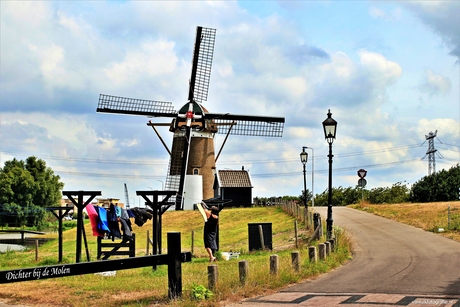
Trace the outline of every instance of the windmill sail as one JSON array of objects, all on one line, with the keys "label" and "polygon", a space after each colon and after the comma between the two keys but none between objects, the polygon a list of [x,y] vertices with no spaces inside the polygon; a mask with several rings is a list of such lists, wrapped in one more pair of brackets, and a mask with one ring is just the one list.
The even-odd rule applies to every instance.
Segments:
[{"label": "windmill sail", "polygon": [[133,115],[143,115],[151,117],[174,117],[177,115],[171,102],[154,101],[150,100],[138,99],[122,97],[100,94],[97,112],[108,113],[113,113]]},{"label": "windmill sail", "polygon": [[185,140],[182,153],[183,157],[182,166],[180,177],[178,192],[178,197],[176,200],[176,210],[182,210],[184,207],[184,194],[185,182],[187,173],[189,156],[190,153],[192,121],[202,118],[202,115],[195,114],[195,110],[198,102],[206,101],[208,92],[212,63],[216,29],[197,27],[195,43],[192,62],[192,67],[189,90],[189,98],[188,108],[184,116],[179,111],[179,117],[186,117],[185,134]]},{"label": "windmill sail", "polygon": [[[165,189],[179,192],[169,199],[176,203],[176,209],[183,210],[185,198],[189,207],[192,198],[202,197],[198,200],[213,198],[214,194],[212,187],[216,168],[214,146],[214,134],[220,134],[271,137],[282,137],[285,119],[281,117],[274,117],[230,114],[226,113],[210,113],[203,107],[202,102],[207,101],[213,58],[216,30],[211,28],[197,27],[192,61],[192,65],[187,103],[175,111],[171,102],[167,102],[120,97],[100,94],[97,112],[147,116],[154,117],[173,118],[169,131],[174,133],[172,148],[170,152],[170,161],[166,178]],[[164,126],[166,123],[153,123],[149,121],[148,126]],[[197,195],[190,196],[198,191]]]},{"label": "windmill sail", "polygon": [[281,117],[251,116],[244,115],[207,113],[205,118],[212,119],[217,126],[219,134],[241,135],[269,137],[282,137],[284,127],[285,119]]},{"label": "windmill sail", "polygon": [[216,29],[197,27],[195,45],[192,63],[192,67],[188,100],[191,102],[193,101],[201,103],[203,101],[207,101],[208,92],[210,79],[215,41]]}]

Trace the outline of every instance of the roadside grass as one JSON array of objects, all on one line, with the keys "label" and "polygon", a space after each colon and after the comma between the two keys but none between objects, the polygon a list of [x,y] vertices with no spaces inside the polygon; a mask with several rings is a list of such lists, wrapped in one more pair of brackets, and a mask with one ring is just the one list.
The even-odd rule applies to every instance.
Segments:
[{"label": "roadside grass", "polygon": [[[345,232],[337,229],[337,250],[324,261],[310,263],[304,241],[300,241],[299,249],[295,249],[294,230],[294,219],[279,208],[274,207],[231,209],[220,212],[220,251],[232,251],[241,253],[238,259],[218,261],[218,283],[211,297],[205,300],[194,300],[191,293],[200,286],[208,288],[207,268],[209,264],[203,245],[203,220],[198,212],[182,211],[174,211],[163,213],[163,252],[166,253],[166,232],[180,231],[182,251],[191,251],[192,230],[195,240],[192,262],[182,263],[182,277],[183,295],[181,299],[169,301],[167,297],[168,286],[167,273],[167,266],[158,266],[154,272],[151,267],[117,271],[115,276],[110,277],[91,274],[52,279],[5,284],[0,289],[0,298],[12,303],[18,303],[30,306],[70,306],[74,307],[87,306],[124,306],[128,307],[141,306],[218,306],[274,291],[290,284],[312,278],[335,268],[346,262],[351,256],[351,243]],[[8,252],[0,255],[0,267],[4,270],[57,264],[58,254],[58,241],[53,239],[40,247],[38,261],[35,261],[35,249],[22,252]],[[248,223],[272,222],[273,251],[268,250],[248,252]],[[71,229],[63,233],[63,263],[75,263],[75,253],[76,229]],[[136,256],[145,256],[147,243],[147,230],[152,231],[152,224],[150,220],[141,227],[133,225],[133,231],[136,235]],[[90,224],[86,222],[85,227],[91,261],[96,261],[97,249],[97,239],[93,237]],[[244,285],[239,282],[238,263],[241,259],[249,262],[249,274]],[[279,256],[279,272],[275,277],[269,273],[269,258],[273,253]],[[300,251],[301,267],[299,272],[294,271],[291,264],[291,251]],[[299,237],[307,238],[311,236],[311,230],[306,231],[304,225],[299,225]],[[85,247],[83,243],[81,260],[86,261]],[[57,234],[52,234],[48,237],[57,238]],[[319,244],[314,241],[313,245]]]},{"label": "roadside grass", "polygon": [[[366,203],[362,204],[352,205],[350,207],[368,212],[380,216],[401,222],[421,229],[439,234],[446,237],[460,242],[460,201],[452,202],[415,203],[389,204],[372,204]],[[450,207],[450,223],[449,220],[449,205]]]}]

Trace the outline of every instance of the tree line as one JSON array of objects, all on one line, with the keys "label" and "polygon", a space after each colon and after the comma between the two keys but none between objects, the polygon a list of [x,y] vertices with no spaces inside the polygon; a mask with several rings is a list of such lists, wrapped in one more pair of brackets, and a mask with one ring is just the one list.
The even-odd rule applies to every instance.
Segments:
[{"label": "tree line", "polygon": [[[54,174],[53,170],[47,166],[44,160],[31,156],[24,161],[15,159],[5,162],[4,168],[0,168],[0,226],[6,225],[19,227],[31,226],[41,229],[45,223],[46,207],[52,207],[59,206],[64,185],[60,180],[59,176]],[[389,187],[380,187],[369,190],[361,188],[357,186],[345,188],[341,186],[332,188],[332,206],[343,206],[360,203],[363,199],[372,204],[415,202],[451,201],[460,199],[460,166],[458,164],[448,170],[442,170],[431,175],[423,177],[409,188],[408,183],[404,182],[398,182]],[[280,199],[298,201],[302,206],[306,201],[311,207],[313,195],[308,189],[301,191],[301,196],[263,197],[254,199],[254,205],[266,206],[275,204]],[[328,206],[328,189],[314,196],[315,206]]]},{"label": "tree line", "polygon": [[[374,204],[389,204],[411,202],[425,202],[454,201],[460,199],[460,165],[458,164],[447,170],[442,170],[431,175],[422,178],[411,186],[406,182],[398,182],[389,187],[381,187],[370,189],[362,189],[358,186],[345,188],[341,186],[332,188],[332,206],[346,206],[352,204],[357,204],[364,200],[369,203]],[[307,189],[306,191],[302,190],[302,194],[296,197],[291,196],[259,198],[256,198],[258,204],[273,203],[278,199],[289,200],[297,200],[302,206],[307,201],[308,205],[312,206],[312,193]],[[328,188],[321,193],[315,195],[315,206],[328,206]]]}]

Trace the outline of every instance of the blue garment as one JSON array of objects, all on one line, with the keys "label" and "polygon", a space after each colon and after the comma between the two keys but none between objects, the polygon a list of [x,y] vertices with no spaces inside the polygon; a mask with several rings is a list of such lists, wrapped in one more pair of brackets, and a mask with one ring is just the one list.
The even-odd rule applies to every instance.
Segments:
[{"label": "blue garment", "polygon": [[120,218],[121,218],[122,212],[121,208],[116,205],[114,206],[115,208],[115,212],[117,217]]},{"label": "blue garment", "polygon": [[132,211],[131,209],[126,209],[128,214],[129,218],[135,218],[136,217]]},{"label": "blue garment", "polygon": [[106,209],[102,207],[96,206],[95,207],[95,208],[98,214],[98,229],[104,232],[110,232],[109,225],[108,227],[107,213]]}]

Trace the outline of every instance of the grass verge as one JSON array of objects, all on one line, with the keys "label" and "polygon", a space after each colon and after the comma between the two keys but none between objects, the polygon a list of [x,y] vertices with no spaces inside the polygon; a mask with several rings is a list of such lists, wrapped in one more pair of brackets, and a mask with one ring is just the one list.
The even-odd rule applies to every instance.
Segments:
[{"label": "grass verge", "polygon": [[453,202],[443,202],[421,203],[386,204],[369,204],[367,203],[355,205],[351,205],[350,207],[368,212],[380,216],[384,217],[428,231],[436,233],[446,237],[460,242],[460,201]]}]

